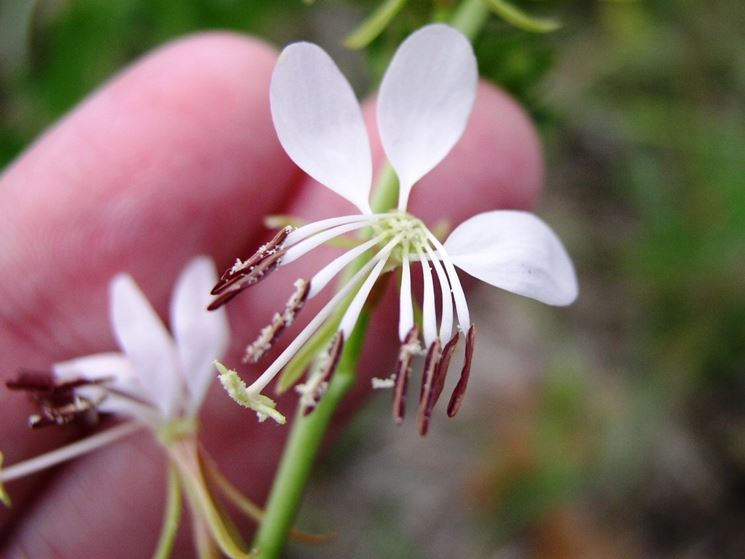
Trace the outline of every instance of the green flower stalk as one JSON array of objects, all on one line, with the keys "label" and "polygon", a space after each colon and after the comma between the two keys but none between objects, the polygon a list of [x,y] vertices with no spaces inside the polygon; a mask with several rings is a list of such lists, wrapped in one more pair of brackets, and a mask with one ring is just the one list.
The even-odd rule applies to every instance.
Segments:
[{"label": "green flower stalk", "polygon": [[[538,17],[531,15],[517,6],[505,0],[466,0],[460,4],[454,13],[450,23],[472,39],[476,31],[480,29],[489,12],[516,28],[533,33],[546,33],[554,31],[562,27],[557,19]],[[404,8],[408,0],[384,0],[363,22],[348,35],[344,41],[344,45],[351,49],[361,49],[366,47],[385,31]],[[433,2],[433,6],[437,6],[437,2]],[[435,16],[435,20],[442,19]]]}]

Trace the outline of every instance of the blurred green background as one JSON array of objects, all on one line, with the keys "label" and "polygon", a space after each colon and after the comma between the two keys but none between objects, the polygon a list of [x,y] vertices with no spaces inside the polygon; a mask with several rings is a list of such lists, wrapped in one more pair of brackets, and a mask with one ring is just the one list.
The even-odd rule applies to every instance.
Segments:
[{"label": "blurred green background", "polygon": [[[581,299],[570,309],[555,310],[492,291],[475,295],[481,333],[474,381],[462,418],[448,422],[438,415],[429,438],[420,441],[411,425],[399,430],[389,424],[388,397],[379,395],[326,455],[315,477],[299,523],[302,528],[337,532],[336,540],[322,547],[291,546],[291,557],[482,558],[745,558],[745,32],[745,1],[523,0],[515,4],[534,14],[555,16],[564,24],[557,32],[532,35],[491,16],[476,44],[482,74],[508,90],[527,107],[543,133],[547,162],[547,192],[538,212],[560,232],[575,260],[581,285]],[[4,167],[48,125],[133,58],[168,39],[196,30],[226,28],[253,33],[279,44],[298,38],[316,40],[332,51],[362,94],[372,87],[400,39],[435,13],[447,13],[454,1],[413,0],[364,54],[343,51],[342,40],[375,6],[376,2],[207,0],[1,0],[0,5],[0,168]]]}]

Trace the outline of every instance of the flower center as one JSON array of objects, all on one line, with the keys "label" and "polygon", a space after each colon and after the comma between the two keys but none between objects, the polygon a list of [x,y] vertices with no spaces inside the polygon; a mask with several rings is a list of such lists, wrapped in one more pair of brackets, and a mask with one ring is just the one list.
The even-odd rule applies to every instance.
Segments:
[{"label": "flower center", "polygon": [[177,417],[164,423],[157,429],[155,433],[158,440],[164,447],[169,448],[176,440],[182,440],[186,438],[195,437],[198,429],[198,421],[192,417]]},{"label": "flower center", "polygon": [[379,220],[372,226],[377,233],[385,233],[391,237],[400,235],[403,242],[418,243],[425,243],[428,230],[421,220],[412,215],[405,212],[396,212],[385,218]]},{"label": "flower center", "polygon": [[421,220],[406,212],[395,212],[389,216],[379,220],[373,224],[374,237],[380,236],[383,244],[389,240],[396,237],[400,239],[398,245],[393,249],[390,258],[395,266],[401,263],[408,256],[404,253],[410,251],[416,254],[417,249],[424,250],[428,242],[428,229]]}]

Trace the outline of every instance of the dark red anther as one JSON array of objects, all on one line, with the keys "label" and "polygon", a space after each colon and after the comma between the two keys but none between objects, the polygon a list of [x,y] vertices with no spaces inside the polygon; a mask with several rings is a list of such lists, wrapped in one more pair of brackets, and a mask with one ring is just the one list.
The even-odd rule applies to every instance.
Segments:
[{"label": "dark red anther", "polygon": [[215,298],[208,306],[206,310],[211,311],[216,310],[230,301],[242,291],[241,289],[235,289],[237,290],[228,291]]},{"label": "dark red anther", "polygon": [[231,279],[218,288],[217,286],[212,290],[212,294],[217,295],[216,299],[207,306],[208,310],[215,310],[229,301],[239,293],[245,289],[258,283],[267,277],[273,271],[278,267],[285,252],[280,249],[265,257],[254,266],[248,269],[242,269]]},{"label": "dark red anther", "polygon": [[19,371],[16,379],[6,381],[6,387],[11,390],[21,390],[30,392],[51,391],[55,388],[55,380],[52,371],[43,371],[23,369]]},{"label": "dark red anther", "polygon": [[432,390],[431,407],[433,408],[438,401],[444,387],[451,359],[457,345],[460,336],[458,332],[457,332],[445,346],[439,361],[435,375],[433,392]]},{"label": "dark red anther", "polygon": [[225,271],[211,291],[212,295],[219,296],[208,306],[208,310],[215,310],[226,303],[247,287],[254,285],[266,277],[272,271],[278,267],[284,254],[283,245],[285,240],[293,228],[289,226],[279,231],[269,242],[259,248],[257,252],[244,262],[233,266]]},{"label": "dark red anther", "polygon": [[470,375],[471,364],[472,360],[475,340],[475,325],[471,324],[466,337],[466,342],[464,362],[460,378],[451,396],[447,411],[449,417],[454,417],[458,412],[462,404],[462,402],[467,386]]},{"label": "dark red anther", "polygon": [[394,400],[393,405],[393,416],[394,422],[398,425],[402,424],[405,414],[406,393],[408,385],[408,381],[411,371],[411,363],[414,353],[411,349],[412,345],[417,343],[418,339],[418,329],[414,324],[405,337],[399,353],[395,376]]},{"label": "dark red anther", "polygon": [[430,346],[425,359],[425,363],[423,373],[418,416],[418,423],[420,435],[425,436],[427,433],[431,419],[432,405],[429,405],[433,394],[435,375],[441,355],[441,344],[437,338]]},{"label": "dark red anther", "polygon": [[333,339],[330,345],[323,368],[319,376],[315,380],[316,383],[312,395],[313,399],[313,403],[305,407],[303,411],[305,417],[315,410],[321,399],[324,392],[324,385],[336,370],[338,366],[344,345],[344,336],[342,331],[339,331]]},{"label": "dark red anther", "polygon": [[26,369],[21,369],[16,379],[6,381],[6,387],[11,390],[16,390],[29,392],[35,395],[42,394],[47,394],[51,396],[57,395],[62,396],[72,393],[76,388],[93,385],[101,385],[113,380],[113,377],[109,377],[92,380],[81,378],[71,380],[63,382],[57,382],[54,375],[51,371],[42,371]]},{"label": "dark red anther", "polygon": [[63,425],[78,419],[85,419],[90,423],[96,421],[98,415],[96,408],[99,402],[94,402],[75,393],[76,389],[84,386],[101,385],[111,381],[111,378],[106,378],[91,380],[81,378],[63,382],[57,382],[52,372],[46,371],[21,370],[17,378],[6,382],[6,386],[12,390],[20,390],[29,392],[40,407],[40,414],[31,416],[28,422],[33,429],[51,425]]}]

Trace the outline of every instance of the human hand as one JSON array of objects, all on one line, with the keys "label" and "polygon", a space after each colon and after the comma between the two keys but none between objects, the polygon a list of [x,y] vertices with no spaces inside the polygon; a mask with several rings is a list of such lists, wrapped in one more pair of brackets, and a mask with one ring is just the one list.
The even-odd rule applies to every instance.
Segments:
[{"label": "human hand", "polygon": [[[235,35],[213,34],[185,39],[160,49],[110,82],[46,134],[0,177],[0,373],[3,381],[14,377],[19,368],[49,369],[53,362],[116,347],[108,323],[108,282],[116,272],[129,271],[163,316],[177,272],[196,254],[210,254],[222,268],[238,257],[248,256],[267,235],[262,225],[263,216],[282,212],[309,219],[338,214],[346,202],[312,183],[293,166],[279,145],[269,116],[268,89],[276,53],[261,43]],[[4,557],[147,557],[154,549],[163,510],[165,459],[153,438],[141,433],[54,470],[9,485],[15,508],[0,512],[0,554]],[[542,179],[540,152],[533,128],[516,104],[490,86],[483,85],[465,135],[451,154],[412,192],[411,211],[431,223],[445,218],[455,225],[474,213],[498,207],[527,208],[533,203]],[[214,389],[202,411],[202,440],[228,476],[259,503],[264,498],[288,428],[256,421],[253,414],[234,405],[220,389]],[[278,270],[269,283],[248,291],[229,305],[233,345],[224,362],[237,365],[243,347],[285,302],[291,280],[320,265],[314,253],[291,267],[291,277]],[[34,410],[26,399],[0,388],[0,447],[8,465],[58,446],[82,434],[74,427],[30,432],[24,420]],[[363,362],[363,371],[378,375],[393,366],[396,339],[381,307]],[[290,395],[279,403],[289,418],[295,396]],[[371,139],[378,163],[383,159],[374,129]],[[373,343],[391,347],[391,352],[376,351]],[[359,382],[358,393],[369,392],[367,382]],[[249,379],[259,371],[242,368]],[[368,125],[373,129],[373,111],[368,111]]]}]

